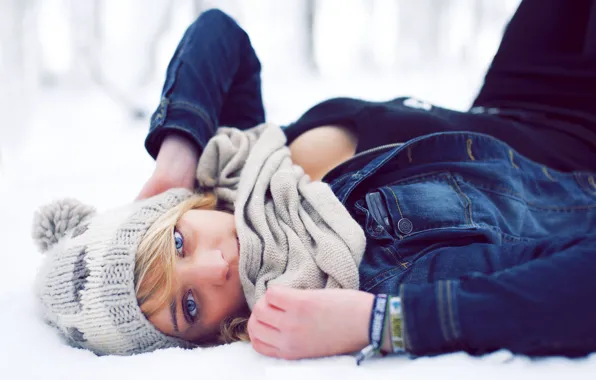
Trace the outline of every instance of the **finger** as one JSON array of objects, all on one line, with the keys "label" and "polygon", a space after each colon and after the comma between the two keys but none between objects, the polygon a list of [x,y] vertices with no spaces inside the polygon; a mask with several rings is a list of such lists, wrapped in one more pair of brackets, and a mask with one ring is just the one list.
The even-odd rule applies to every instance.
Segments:
[{"label": "finger", "polygon": [[303,303],[302,301],[307,301],[310,295],[312,295],[313,290],[296,289],[280,286],[272,286],[267,291],[265,295],[268,304],[283,311],[294,310],[298,304]]},{"label": "finger", "polygon": [[255,351],[263,355],[271,357],[280,357],[281,353],[279,349],[262,341],[258,339],[251,339],[251,344]]},{"label": "finger", "polygon": [[137,201],[145,199],[149,197],[150,196],[148,192],[144,187],[135,199],[135,201]]},{"label": "finger", "polygon": [[266,324],[262,323],[255,319],[251,319],[253,320],[249,320],[248,329],[249,336],[251,340],[256,339],[271,346],[278,347],[281,335],[280,331]]},{"label": "finger", "polygon": [[283,321],[286,316],[284,311],[280,309],[270,305],[264,302],[264,303],[255,306],[255,310],[253,310],[253,315],[256,320],[275,329],[280,330],[283,326]]},{"label": "finger", "polygon": [[269,305],[281,310],[284,311],[291,305],[292,297],[293,293],[291,288],[280,286],[272,286],[267,289],[265,295],[265,299]]},{"label": "finger", "polygon": [[144,185],[140,192],[135,200],[142,200],[150,197],[153,196],[156,191],[156,187],[150,180]]}]

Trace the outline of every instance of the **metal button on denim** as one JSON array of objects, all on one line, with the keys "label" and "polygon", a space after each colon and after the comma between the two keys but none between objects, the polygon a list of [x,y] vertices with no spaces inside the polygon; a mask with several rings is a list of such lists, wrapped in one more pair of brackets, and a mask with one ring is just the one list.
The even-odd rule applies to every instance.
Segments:
[{"label": "metal button on denim", "polygon": [[398,229],[402,234],[406,235],[412,232],[413,228],[413,224],[410,220],[406,218],[403,218],[399,220],[397,225]]}]

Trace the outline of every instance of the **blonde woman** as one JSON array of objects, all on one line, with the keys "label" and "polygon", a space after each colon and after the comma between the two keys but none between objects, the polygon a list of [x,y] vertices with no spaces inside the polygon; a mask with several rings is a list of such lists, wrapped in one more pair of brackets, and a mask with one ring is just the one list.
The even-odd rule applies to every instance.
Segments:
[{"label": "blonde woman", "polygon": [[102,354],[134,354],[173,346],[190,347],[245,340],[263,355],[292,359],[358,352],[359,361],[378,352],[429,355],[460,350],[480,354],[502,348],[529,355],[584,355],[596,350],[596,308],[588,301],[596,291],[596,258],[593,247],[596,241],[595,118],[594,26],[596,11],[593,1],[576,2],[524,0],[511,22],[475,106],[470,112],[453,112],[407,97],[377,104],[354,99],[333,99],[312,108],[295,123],[283,129],[265,122],[260,90],[260,64],[244,31],[229,17],[216,9],[205,13],[187,30],[168,68],[161,104],[153,116],[146,147],[156,159],[156,169],[135,203],[100,214],[72,199],[44,206],[36,216],[34,237],[48,257],[38,277],[38,292],[45,318],[74,345]]}]

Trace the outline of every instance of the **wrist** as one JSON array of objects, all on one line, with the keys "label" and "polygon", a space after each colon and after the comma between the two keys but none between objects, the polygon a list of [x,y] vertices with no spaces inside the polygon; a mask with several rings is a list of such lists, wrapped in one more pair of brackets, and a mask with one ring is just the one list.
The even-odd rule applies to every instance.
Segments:
[{"label": "wrist", "polygon": [[156,160],[158,164],[162,162],[170,161],[174,158],[184,157],[189,161],[195,162],[195,164],[198,162],[199,152],[198,148],[193,141],[183,135],[175,133],[169,133],[164,139],[162,143]]},{"label": "wrist", "polygon": [[170,134],[163,141],[156,160],[156,164],[153,177],[164,183],[166,188],[181,187],[191,189],[194,187],[197,167],[199,158],[198,150],[192,141],[182,135],[174,134]]}]

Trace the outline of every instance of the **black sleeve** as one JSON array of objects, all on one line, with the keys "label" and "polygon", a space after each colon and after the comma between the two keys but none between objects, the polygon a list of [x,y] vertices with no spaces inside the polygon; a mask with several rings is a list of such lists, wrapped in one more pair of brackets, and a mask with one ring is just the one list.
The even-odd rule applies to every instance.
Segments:
[{"label": "black sleeve", "polygon": [[[335,125],[345,127],[355,134],[358,140],[357,153],[386,144],[401,143],[417,136],[414,129],[407,126],[418,122],[418,118],[427,111],[416,109],[410,109],[402,105],[404,98],[399,98],[384,102],[372,102],[351,98],[333,98],[316,105],[303,114],[297,121],[285,127],[288,144],[292,142],[300,135],[314,128],[326,125]],[[436,125],[434,129],[441,130],[442,126]],[[420,129],[421,133],[426,131]]]}]

